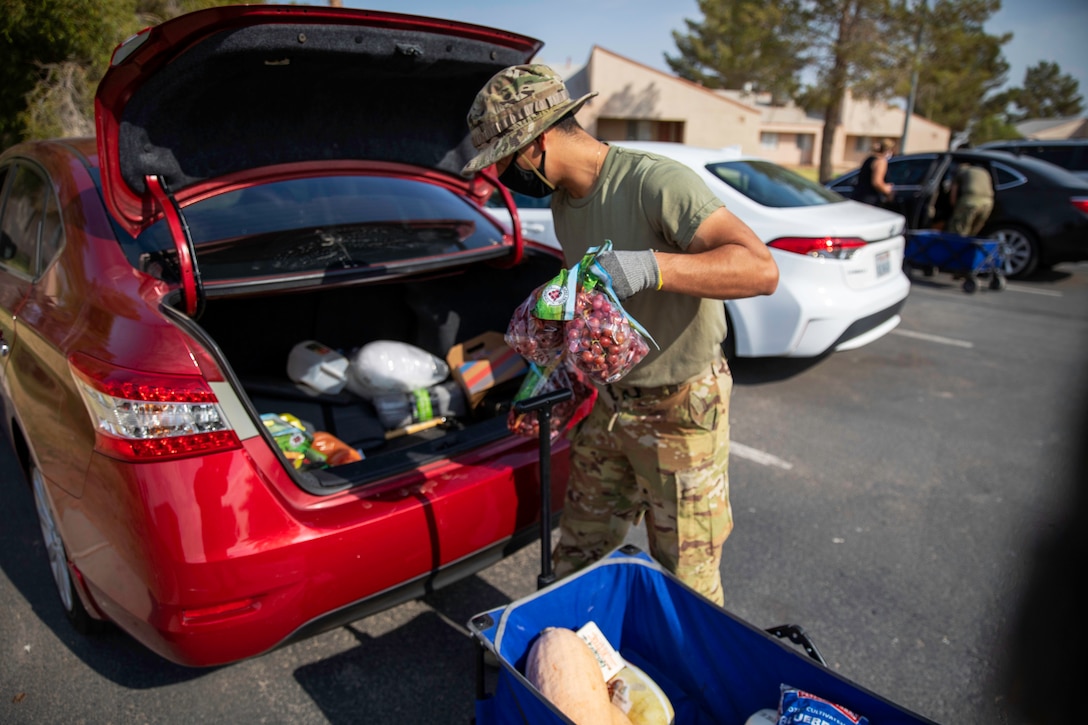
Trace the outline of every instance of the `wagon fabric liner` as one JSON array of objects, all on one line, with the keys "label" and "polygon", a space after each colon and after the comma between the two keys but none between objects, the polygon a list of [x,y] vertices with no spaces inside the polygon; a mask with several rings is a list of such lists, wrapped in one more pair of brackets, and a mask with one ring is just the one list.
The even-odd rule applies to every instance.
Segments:
[{"label": "wagon fabric liner", "polygon": [[1002,272],[1004,268],[1004,261],[1002,245],[999,241],[963,236],[947,232],[930,230],[908,232],[906,242],[904,256],[907,263],[917,267],[936,267],[943,271],[956,274],[973,275]]},{"label": "wagon fabric liner", "polygon": [[478,614],[468,625],[479,646],[493,652],[500,666],[492,693],[483,692],[482,679],[477,683],[476,724],[521,723],[571,723],[538,692],[522,674],[532,642],[545,627],[563,627],[576,630],[592,620],[624,658],[647,673],[666,692],[675,710],[675,725],[741,725],[758,710],[777,707],[782,683],[805,690],[866,717],[871,725],[897,725],[932,723],[832,672],[794,646],[743,621],[694,592],[637,547],[623,546],[588,568],[506,606]]}]

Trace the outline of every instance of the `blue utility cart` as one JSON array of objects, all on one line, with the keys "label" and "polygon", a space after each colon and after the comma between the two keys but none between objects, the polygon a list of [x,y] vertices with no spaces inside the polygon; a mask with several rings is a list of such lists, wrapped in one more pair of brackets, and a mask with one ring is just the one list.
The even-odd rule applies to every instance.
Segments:
[{"label": "blue utility cart", "polygon": [[[742,725],[759,710],[778,707],[781,684],[802,689],[865,716],[871,725],[914,725],[930,722],[853,683],[827,668],[801,628],[787,627],[766,631],[750,625],[694,592],[638,548],[626,545],[585,569],[502,608],[480,613],[468,625],[478,644],[476,718],[478,725],[521,723],[570,723],[523,676],[527,656],[534,639],[547,626],[578,629],[592,620],[623,658],[645,672],[664,690],[674,708],[676,725]],[[491,652],[500,665],[492,693],[484,691],[484,650]],[[779,635],[790,638],[803,648],[779,640]]]},{"label": "blue utility cart", "polygon": [[1002,290],[1006,287],[1005,269],[1006,262],[1004,244],[996,240],[968,237],[937,230],[916,230],[907,232],[904,259],[908,274],[911,269],[922,269],[928,276],[938,270],[964,277],[963,288],[966,293],[974,293],[978,290],[980,276],[989,276],[989,289]]}]

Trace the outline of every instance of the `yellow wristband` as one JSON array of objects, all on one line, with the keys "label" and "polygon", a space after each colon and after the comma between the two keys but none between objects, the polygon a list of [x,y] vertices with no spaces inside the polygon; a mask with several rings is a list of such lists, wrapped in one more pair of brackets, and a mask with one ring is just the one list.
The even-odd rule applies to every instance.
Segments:
[{"label": "yellow wristband", "polygon": [[655,264],[657,275],[657,284],[654,291],[660,291],[663,286],[663,279],[659,264],[656,259],[656,252],[653,252],[655,259]]}]

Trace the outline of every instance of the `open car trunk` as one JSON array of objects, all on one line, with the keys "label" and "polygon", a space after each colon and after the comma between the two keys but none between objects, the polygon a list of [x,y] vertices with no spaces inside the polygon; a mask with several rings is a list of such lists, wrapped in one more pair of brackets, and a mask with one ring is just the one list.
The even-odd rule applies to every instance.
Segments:
[{"label": "open car trunk", "polygon": [[387,430],[372,402],[345,389],[335,394],[320,394],[288,377],[287,360],[294,345],[312,339],[345,355],[370,342],[384,340],[411,344],[444,360],[451,347],[489,331],[504,333],[514,311],[530,292],[559,271],[561,262],[549,254],[533,253],[515,268],[498,270],[486,262],[437,274],[334,288],[313,288],[297,292],[242,296],[217,295],[208,299],[198,325],[220,350],[228,367],[256,415],[289,413],[314,430],[328,432],[362,454],[364,460],[332,467],[296,471],[296,480],[313,493],[331,493],[465,451],[510,434],[506,422],[511,403],[523,380],[521,375],[490,388],[480,402],[436,427],[387,439]]}]

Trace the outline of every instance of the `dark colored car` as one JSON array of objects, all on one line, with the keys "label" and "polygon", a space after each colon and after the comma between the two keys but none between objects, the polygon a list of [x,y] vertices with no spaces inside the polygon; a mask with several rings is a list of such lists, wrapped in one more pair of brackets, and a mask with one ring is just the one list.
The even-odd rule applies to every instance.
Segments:
[{"label": "dark colored car", "polygon": [[978,146],[979,149],[1007,151],[1016,155],[1029,156],[1050,162],[1071,172],[1083,179],[1088,179],[1088,138],[1080,139],[1052,140],[1033,140],[1029,139],[987,142]]},{"label": "dark colored car", "polygon": [[[334,8],[252,5],[198,11],[149,29],[120,45],[96,95],[97,139],[68,139],[20,144],[0,154],[0,398],[3,426],[32,489],[55,583],[68,618],[84,633],[109,620],[167,659],[193,667],[232,662],[401,602],[474,573],[535,538],[540,512],[538,439],[512,435],[506,415],[522,381],[488,369],[489,355],[471,345],[464,356],[494,378],[459,409],[421,431],[384,420],[375,399],[297,379],[288,371],[294,350],[349,353],[377,341],[406,344],[445,365],[449,351],[505,327],[519,303],[563,267],[558,254],[508,233],[481,206],[494,189],[483,177],[465,180],[458,172],[473,152],[464,117],[477,90],[499,69],[533,58],[540,41],[483,27],[426,18]],[[324,432],[343,445],[322,464],[306,440]],[[568,446],[561,437],[553,448],[555,480],[566,481]],[[564,486],[555,486],[552,507],[561,507]]]},{"label": "dark colored car", "polygon": [[[911,154],[890,158],[886,177],[894,186],[894,201],[889,207],[906,215],[910,229],[928,229],[947,219],[951,212],[949,193],[952,179],[959,165],[966,162],[986,168],[994,181],[995,197],[994,209],[979,236],[1004,241],[1007,254],[1006,273],[1008,277],[1021,278],[1059,263],[1088,260],[1088,182],[1050,163],[1001,151],[965,150],[949,152]],[[848,196],[852,193],[858,169],[827,183],[830,188]]]}]

